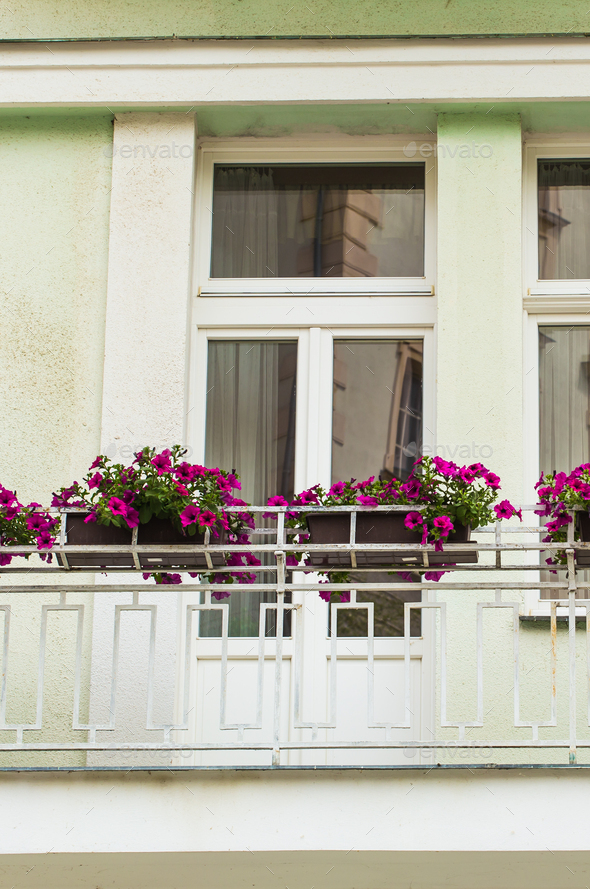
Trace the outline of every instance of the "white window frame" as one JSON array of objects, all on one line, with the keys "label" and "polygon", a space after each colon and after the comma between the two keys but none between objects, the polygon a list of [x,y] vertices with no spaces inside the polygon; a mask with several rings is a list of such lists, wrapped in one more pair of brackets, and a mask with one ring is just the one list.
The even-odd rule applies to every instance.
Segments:
[{"label": "white window frame", "polygon": [[[535,504],[537,499],[534,487],[540,476],[540,428],[539,401],[540,397],[538,352],[539,346],[539,327],[548,325],[568,327],[583,326],[590,327],[590,306],[586,314],[575,313],[537,312],[527,313],[525,317],[524,342],[524,412],[523,416],[524,440],[524,488],[527,493],[525,500],[530,504]],[[525,594],[525,611],[526,615],[545,616],[550,615],[550,600],[541,599],[539,591],[529,589]],[[568,615],[568,605],[557,606],[557,615]],[[585,615],[587,606],[580,606],[576,610],[579,615]],[[531,542],[538,542],[536,537],[531,537]]]},{"label": "white window frame", "polygon": [[401,327],[392,324],[376,327],[339,327],[334,329],[314,327],[277,327],[270,332],[268,327],[238,328],[199,328],[192,339],[193,356],[190,386],[190,399],[192,407],[188,415],[187,439],[193,449],[194,460],[204,463],[207,383],[208,340],[298,340],[295,470],[295,490],[300,490],[318,482],[325,486],[331,485],[333,366],[333,340],[338,339],[396,340],[403,339],[423,339],[423,448],[434,452],[436,377],[435,333],[433,325]]},{"label": "white window frame", "polygon": [[538,262],[538,204],[537,165],[539,159],[559,159],[582,158],[590,160],[590,143],[587,138],[578,141],[570,139],[566,142],[557,140],[530,140],[526,142],[523,155],[523,264],[525,308],[535,311],[573,311],[590,310],[590,279],[545,280],[539,279]]},{"label": "white window frame", "polygon": [[[234,295],[238,296],[287,294],[302,295],[307,293],[349,295],[390,294],[421,296],[433,296],[436,271],[436,156],[435,143],[430,143],[420,136],[388,136],[372,139],[349,137],[344,138],[252,140],[203,140],[198,143],[195,191],[195,251],[193,291],[196,295]],[[393,162],[425,162],[425,210],[424,277],[317,278],[210,278],[212,230],[211,224],[214,164],[276,164],[281,163],[372,164]],[[407,157],[408,145],[420,144],[420,150]]]}]

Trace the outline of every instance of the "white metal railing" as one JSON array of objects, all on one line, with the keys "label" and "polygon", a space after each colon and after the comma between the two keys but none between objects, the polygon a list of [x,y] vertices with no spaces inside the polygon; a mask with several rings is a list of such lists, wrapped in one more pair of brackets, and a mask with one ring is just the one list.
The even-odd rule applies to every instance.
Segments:
[{"label": "white metal railing", "polygon": [[[590,751],[590,599],[580,598],[590,587],[575,571],[575,553],[590,546],[574,542],[572,522],[564,545],[542,543],[542,526],[502,522],[476,532],[479,542],[445,545],[447,556],[473,546],[482,562],[449,566],[441,582],[425,581],[419,572],[428,569],[433,546],[357,543],[354,517],[347,544],[293,544],[285,523],[285,508],[272,507],[277,527],[258,527],[249,545],[140,546],[135,542],[108,550],[136,554],[174,550],[206,553],[253,551],[271,564],[214,569],[219,574],[242,571],[259,574],[256,584],[230,587],[233,598],[252,592],[273,594],[275,601],[260,602],[257,638],[244,640],[229,636],[229,600],[213,601],[212,594],[229,590],[222,583],[186,583],[180,588],[134,582],[138,569],[119,569],[104,583],[79,582],[79,576],[97,569],[67,569],[41,563],[3,568],[0,589],[0,618],[3,622],[0,753],[5,766],[22,755],[80,751],[90,764],[102,763],[100,752],[145,754],[164,751],[172,757],[192,757],[191,764],[212,764],[219,752],[225,764],[265,764],[339,764],[394,765],[416,753],[421,762],[448,763],[462,750],[473,765],[484,750],[487,761],[560,762],[563,747],[571,764]],[[330,605],[330,627],[318,635],[317,613],[318,591],[326,589],[306,566],[287,571],[287,552],[346,553],[388,551],[403,557],[420,552],[422,566],[398,564],[396,569],[411,572],[417,580],[370,579],[384,568],[355,569],[355,578],[347,583],[329,583],[332,591],[350,591],[351,602]],[[375,636],[375,603],[362,600],[365,592],[421,592],[421,601],[404,602],[404,635],[394,639]],[[550,588],[567,600],[568,641],[559,639],[557,601],[550,602],[546,634],[523,629],[523,593]],[[123,674],[121,663],[135,651],[122,652],[121,618],[128,613],[149,617],[146,658]],[[67,677],[65,696],[48,680],[49,618],[61,613],[75,617],[75,630],[50,655]],[[343,609],[367,612],[367,635],[355,638],[338,636],[338,615]],[[338,677],[345,659],[366,672],[361,704],[347,693]],[[541,579],[539,552],[567,551],[568,569],[549,581]],[[195,663],[203,661],[218,675],[215,707],[199,689]],[[236,682],[251,695],[252,716],[232,718],[229,685]],[[204,612],[221,613],[220,637],[201,637],[194,616]],[[495,670],[510,669],[513,686],[504,691],[490,682],[490,656],[505,651]],[[395,684],[396,714],[379,699],[379,670]],[[484,614],[496,608],[512,617],[500,632],[484,632]],[[460,700],[456,656],[470,670],[469,695]],[[63,535],[54,553],[89,554],[105,547],[68,546]],[[47,721],[47,709],[55,715],[55,700],[71,708],[56,726]],[[418,610],[424,619],[421,641],[411,636],[411,617]],[[346,717],[355,706],[363,707],[364,723],[346,727]],[[526,664],[539,680],[529,695],[522,666]],[[356,513],[353,507],[305,507],[307,511]],[[175,662],[165,670],[168,686],[163,690],[158,663]],[[92,718],[97,700],[106,709],[107,719]],[[248,657],[255,673],[254,689],[244,671]],[[576,621],[583,611],[585,634],[576,638]],[[158,627],[160,618],[168,628],[163,650]],[[314,657],[325,671],[313,684]],[[275,635],[267,636],[268,614],[275,616]],[[156,713],[163,700],[168,705],[167,719]],[[457,647],[457,639],[472,651],[468,658]],[[103,642],[96,635],[102,608]],[[285,632],[285,614],[292,615],[289,636]],[[127,681],[127,704],[121,705],[122,688]],[[404,511],[399,507],[379,507],[379,512]],[[347,681],[361,688],[350,670]],[[419,660],[421,673],[417,680],[414,665]],[[413,711],[421,707],[419,725]]]}]

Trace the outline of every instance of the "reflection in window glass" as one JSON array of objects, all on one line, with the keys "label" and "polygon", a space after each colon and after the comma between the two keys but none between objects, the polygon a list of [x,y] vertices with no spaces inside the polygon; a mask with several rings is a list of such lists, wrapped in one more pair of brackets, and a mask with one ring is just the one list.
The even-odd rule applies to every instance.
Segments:
[{"label": "reflection in window glass", "polygon": [[[272,495],[281,494],[289,499],[293,498],[295,442],[297,346],[295,342],[210,341],[208,355],[206,434],[206,465],[237,471],[241,478],[241,498],[255,505],[264,505]],[[259,603],[275,601],[274,595],[234,589],[229,604],[229,636],[259,636]],[[200,636],[219,636],[221,632],[221,612],[201,613]],[[266,635],[275,635],[275,615],[272,611],[267,614]],[[284,633],[290,635],[290,618],[286,617]],[[259,575],[261,582],[275,580],[270,575]]]},{"label": "reflection in window glass", "polygon": [[258,166],[215,166],[212,229],[211,277],[370,277],[374,276],[419,277],[424,275],[424,164],[391,164],[379,166],[292,165]]},{"label": "reflection in window glass", "polygon": [[540,467],[543,472],[560,471],[571,472],[577,465],[590,461],[590,440],[589,431],[590,389],[589,384],[590,362],[590,327],[572,326],[544,326],[539,329],[540,409]]},{"label": "reflection in window glass", "polygon": [[539,272],[540,279],[590,279],[590,160],[542,160],[538,165]]},{"label": "reflection in window glass", "polygon": [[332,481],[345,480],[352,477],[363,480],[371,476],[386,478],[407,478],[422,447],[422,341],[366,340],[336,340],[334,344],[334,378],[332,452]]},{"label": "reflection in window glass", "polygon": [[[540,468],[543,473],[558,471],[571,472],[576,466],[590,461],[590,327],[576,326],[544,326],[539,328],[540,454]],[[543,589],[541,594],[542,598],[552,598],[552,590]],[[579,591],[578,596],[584,598],[588,596]],[[544,575],[542,579],[549,580],[550,575]],[[581,572],[589,580],[588,572]]]},{"label": "reflection in window glass", "polygon": [[[421,591],[375,591],[357,590],[357,602],[372,602],[374,606],[374,637],[397,637],[404,636],[404,602],[421,602]],[[344,609],[338,609],[337,630],[338,637],[368,637],[368,611],[361,609]],[[415,637],[421,636],[421,609],[413,608],[410,612],[410,636]],[[392,583],[392,574],[377,572],[371,575],[371,579],[379,583]],[[363,583],[367,581],[367,575],[357,575]],[[357,577],[353,574],[351,580]]]}]

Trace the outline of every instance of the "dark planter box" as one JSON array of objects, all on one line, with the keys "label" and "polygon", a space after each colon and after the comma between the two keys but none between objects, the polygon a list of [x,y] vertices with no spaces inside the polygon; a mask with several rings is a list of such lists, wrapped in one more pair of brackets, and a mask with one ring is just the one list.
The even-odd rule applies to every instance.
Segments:
[{"label": "dark planter box", "polygon": [[[408,529],[404,523],[407,512],[380,513],[369,511],[358,511],[357,515],[356,540],[358,544],[421,544],[421,532]],[[350,542],[350,513],[329,514],[313,513],[308,515],[307,520],[311,544],[340,544]],[[386,550],[377,552],[356,552],[357,568],[389,568],[393,566],[423,566],[422,552],[409,550],[404,553]],[[474,542],[466,551],[428,553],[429,566],[443,566],[449,563],[476,563],[479,557]],[[347,569],[352,567],[350,553],[313,553],[310,554],[310,564],[319,568],[331,567]],[[471,530],[469,526],[461,526],[449,535],[448,543],[461,543],[470,541]]]},{"label": "dark planter box", "polygon": [[[66,513],[63,518],[66,522],[66,543],[70,545],[84,546],[88,545],[104,547],[104,551],[97,553],[66,553],[67,564],[72,567],[94,568],[98,569],[131,568],[135,566],[131,553],[114,553],[108,550],[110,546],[121,545],[131,545],[132,537],[132,531],[112,525],[101,525],[95,522],[86,524],[84,520],[87,514],[76,514]],[[61,554],[58,554],[59,561],[65,568],[65,562]]]},{"label": "dark planter box", "polygon": [[[168,546],[181,545],[202,545],[204,541],[204,533],[197,532],[193,537],[178,531],[169,520],[165,519],[152,518],[148,523],[139,526],[138,537],[138,545],[155,545],[160,544]],[[142,568],[157,569],[161,567],[170,568],[208,568],[204,553],[200,552],[194,553],[188,552],[180,553],[162,551],[148,554],[140,553],[139,558]],[[215,537],[211,528],[211,545],[224,545],[226,538],[226,529],[220,526],[216,529],[219,536]],[[211,560],[214,567],[224,567],[225,559],[223,552],[211,553]]]},{"label": "dark planter box", "polygon": [[[577,515],[577,523],[581,538],[581,542],[590,543],[590,515],[585,512],[579,512]],[[579,567],[590,567],[590,549],[586,550],[576,550],[576,562]]]},{"label": "dark planter box", "polygon": [[[85,523],[86,514],[74,514],[67,513],[65,517],[66,523],[66,543],[70,545],[88,545],[104,547],[99,553],[66,553],[67,563],[70,567],[105,569],[134,568],[135,564],[132,553],[114,553],[109,548],[116,545],[131,546],[132,540],[132,531],[112,525],[103,525],[96,523]],[[185,535],[175,529],[169,520],[153,518],[147,523],[138,527],[138,545],[202,545],[204,541],[204,533],[191,536]],[[161,568],[208,568],[204,553],[199,553],[166,551],[156,552],[148,554],[138,554],[140,564],[142,568],[153,570]],[[214,567],[222,567],[225,563],[224,553],[215,553],[210,555]],[[219,528],[219,538],[212,537],[212,543],[223,544],[226,538],[225,528]],[[65,562],[61,554],[57,554],[61,564],[65,568]]]}]

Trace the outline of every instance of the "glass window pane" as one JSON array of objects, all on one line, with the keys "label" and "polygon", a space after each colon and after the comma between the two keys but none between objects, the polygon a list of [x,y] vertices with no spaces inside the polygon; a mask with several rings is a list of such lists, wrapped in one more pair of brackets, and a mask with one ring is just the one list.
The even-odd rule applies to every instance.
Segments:
[{"label": "glass window pane", "polygon": [[[590,326],[544,326],[539,328],[540,448],[540,468],[543,473],[558,471],[571,472],[576,466],[590,461]],[[558,592],[545,589],[540,593],[542,598],[558,598]],[[549,580],[554,576],[544,572],[541,579]],[[589,572],[581,571],[585,580],[590,579]],[[578,598],[588,598],[580,590]]]},{"label": "glass window pane", "polygon": [[[209,341],[208,355],[206,438],[205,464],[235,471],[241,476],[241,498],[253,504],[264,505],[272,495],[281,494],[289,499],[293,497],[295,445],[297,342],[245,341]],[[259,629],[259,603],[275,601],[274,595],[235,589],[229,601],[229,635],[234,636],[257,636]],[[219,613],[201,614],[200,636],[218,636],[221,632],[221,618]],[[265,635],[275,635],[274,614],[269,612]],[[290,634],[290,621],[287,617],[284,630],[286,636]],[[273,580],[274,575],[260,575],[261,582]]]},{"label": "glass window pane", "polygon": [[334,345],[334,376],[332,454],[332,481],[346,480],[352,477],[362,480],[372,476],[407,478],[422,446],[422,341],[366,340],[335,340]]},{"label": "glass window pane", "polygon": [[561,471],[570,472],[579,464],[590,461],[589,413],[590,327],[543,326],[539,330],[540,408],[540,467],[542,472]]},{"label": "glass window pane", "polygon": [[331,165],[215,166],[213,207],[211,276],[230,278],[253,277],[365,277],[370,276],[421,277],[424,273],[424,164],[406,164],[341,166]]},{"label": "glass window pane", "polygon": [[540,279],[590,279],[590,160],[542,160],[538,164],[539,272]]}]

